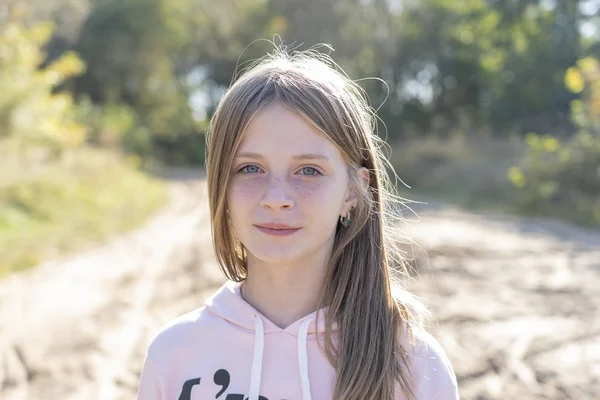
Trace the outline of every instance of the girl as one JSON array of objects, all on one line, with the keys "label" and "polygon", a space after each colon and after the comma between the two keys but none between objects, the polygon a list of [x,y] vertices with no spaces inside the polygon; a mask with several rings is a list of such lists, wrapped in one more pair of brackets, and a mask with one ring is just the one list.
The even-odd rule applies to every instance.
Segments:
[{"label": "girl", "polygon": [[416,301],[392,281],[395,267],[404,267],[393,216],[399,212],[380,146],[383,142],[375,134],[376,117],[358,86],[337,70],[329,57],[312,51],[289,53],[281,48],[257,62],[234,82],[222,99],[212,119],[207,136],[207,179],[213,241],[217,260],[228,280],[202,307],[170,322],[153,340],[148,349],[140,380],[138,400],[204,399],[241,400],[329,400],[458,399],[457,382],[451,365],[437,341],[422,329]]}]

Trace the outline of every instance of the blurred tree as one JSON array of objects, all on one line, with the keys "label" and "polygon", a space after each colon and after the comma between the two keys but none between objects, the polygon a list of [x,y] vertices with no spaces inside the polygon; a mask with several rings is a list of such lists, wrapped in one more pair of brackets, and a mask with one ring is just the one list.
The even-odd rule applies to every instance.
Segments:
[{"label": "blurred tree", "polygon": [[571,138],[561,141],[549,135],[537,135],[531,132],[526,136],[529,151],[522,168],[514,167],[509,171],[509,178],[517,189],[516,198],[517,204],[521,209],[529,213],[565,217],[584,224],[600,225],[600,62],[591,56],[577,61],[576,65],[569,67],[564,77],[565,86],[572,92],[581,95],[581,99],[574,99],[571,104],[572,121],[578,130]]},{"label": "blurred tree", "polygon": [[89,66],[87,73],[74,80],[70,88],[78,94],[86,94],[94,103],[111,104],[112,109],[122,103],[124,107],[131,107],[137,115],[136,119],[137,127],[124,132],[123,143],[127,145],[126,150],[142,153],[147,152],[147,142],[158,142],[161,137],[166,140],[185,135],[199,135],[188,104],[188,94],[181,80],[176,76],[173,55],[184,39],[178,31],[169,25],[169,15],[163,0],[95,0],[89,16],[83,25],[81,32],[74,47]]},{"label": "blurred tree", "polygon": [[0,28],[0,86],[2,90],[0,101],[0,153],[4,159],[15,158],[22,160],[26,158],[30,149],[43,150],[45,157],[60,154],[64,148],[81,146],[86,136],[86,131],[83,125],[77,123],[75,110],[72,98],[68,93],[54,94],[53,89],[67,78],[80,74],[85,70],[85,66],[75,53],[66,53],[43,69],[38,68],[45,56],[41,49],[48,40],[54,28],[52,23],[37,23],[30,27],[25,26],[19,14],[13,14]]},{"label": "blurred tree", "polygon": [[573,97],[561,83],[564,72],[581,54],[578,26],[581,18],[576,2],[559,2],[555,5],[539,0],[514,1],[510,0],[430,0],[426,1],[364,0],[308,0],[301,2],[290,0],[272,0],[267,2],[267,13],[281,21],[279,32],[287,44],[294,43],[304,48],[323,42],[331,44],[336,51],[335,58],[352,77],[378,77],[385,81],[385,86],[373,79],[360,82],[367,90],[374,106],[378,106],[390,94],[379,115],[393,128],[389,135],[429,132],[449,135],[457,130],[469,133],[484,126],[493,126],[498,132],[525,131],[533,127],[545,130],[569,128],[568,106]]},{"label": "blurred tree", "polygon": [[55,26],[52,35],[44,46],[46,57],[46,63],[51,62],[61,56],[65,51],[69,51],[79,34],[81,26],[89,13],[91,6],[91,0],[29,0],[25,1],[19,0],[2,0],[0,3],[0,25],[10,23],[9,15],[19,15],[23,23],[27,26],[46,21],[53,21]]},{"label": "blurred tree", "polygon": [[[373,106],[378,107],[386,100],[378,113],[388,126],[390,138],[425,133],[447,135],[494,131],[498,133],[537,131],[558,133],[570,132],[569,103],[580,95],[566,91],[561,81],[566,69],[585,53],[593,54],[598,38],[581,39],[581,24],[594,18],[593,12],[582,13],[582,6],[591,0],[567,1],[529,0],[303,0],[222,0],[217,4],[204,0],[58,0],[54,2],[32,0],[28,3],[40,14],[52,15],[61,28],[49,43],[50,62],[66,50],[76,50],[89,67],[85,74],[62,88],[90,98],[95,105],[115,116],[131,112],[133,125],[123,137],[127,149],[146,154],[163,147],[161,155],[176,154],[179,147],[184,152],[175,157],[180,160],[200,152],[204,126],[235,70],[273,48],[266,41],[279,34],[286,45],[308,48],[320,43],[330,43],[335,50],[334,59],[351,77],[365,78],[359,82],[367,90]],[[116,113],[109,111],[120,105],[127,111]],[[11,5],[20,4],[17,0],[7,0]]]},{"label": "blurred tree", "polygon": [[[397,87],[404,88],[403,95],[408,102],[415,98],[420,100],[422,112],[427,112],[421,131],[437,131],[435,121],[441,121],[442,132],[451,132],[450,128],[464,120],[468,121],[467,128],[491,124],[497,131],[526,130],[534,127],[544,130],[568,127],[568,105],[572,97],[560,83],[567,67],[573,63],[580,54],[579,43],[577,2],[558,2],[555,7],[549,7],[541,1],[475,0],[457,2],[448,0],[433,0],[425,2],[406,2],[406,6],[398,16],[399,47],[392,63]],[[399,123],[410,115],[396,113]]]},{"label": "blurred tree", "polygon": [[[93,6],[74,47],[89,66],[88,72],[71,83],[70,89],[79,94],[86,94],[95,104],[122,104],[135,112],[138,127],[124,137],[125,149],[141,153],[147,151],[149,142],[159,157],[174,162],[203,161],[202,121],[196,121],[190,103],[190,96],[197,88],[189,85],[188,74],[200,65],[211,80],[221,83],[230,78],[238,55],[254,36],[257,24],[247,24],[244,19],[255,16],[256,3],[249,0],[233,0],[221,1],[218,8],[208,1],[176,0],[93,0]],[[257,18],[265,17],[257,14]]]}]

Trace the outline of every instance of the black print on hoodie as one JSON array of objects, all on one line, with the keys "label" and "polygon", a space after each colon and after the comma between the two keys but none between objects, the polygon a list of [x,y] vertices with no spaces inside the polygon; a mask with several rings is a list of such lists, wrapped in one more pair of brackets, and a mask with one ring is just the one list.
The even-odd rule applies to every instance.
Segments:
[{"label": "black print on hoodie", "polygon": [[[230,375],[228,371],[224,369],[220,369],[213,375],[213,380],[215,384],[221,386],[222,388],[215,396],[216,399],[219,399],[229,386],[231,380]],[[182,387],[182,390],[179,396],[178,400],[191,400],[191,395],[193,386],[200,384],[202,378],[196,378],[185,381]],[[228,394],[224,400],[248,400],[248,397],[246,397],[242,394]],[[259,396],[259,400],[270,400],[263,396]]]}]

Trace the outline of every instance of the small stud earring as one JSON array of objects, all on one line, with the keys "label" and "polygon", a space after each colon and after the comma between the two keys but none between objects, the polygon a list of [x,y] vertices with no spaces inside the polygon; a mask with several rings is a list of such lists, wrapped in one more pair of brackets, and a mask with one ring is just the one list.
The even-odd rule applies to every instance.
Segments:
[{"label": "small stud earring", "polygon": [[352,208],[348,210],[347,217],[340,216],[340,222],[344,227],[348,227],[351,223],[352,222],[351,215]]}]

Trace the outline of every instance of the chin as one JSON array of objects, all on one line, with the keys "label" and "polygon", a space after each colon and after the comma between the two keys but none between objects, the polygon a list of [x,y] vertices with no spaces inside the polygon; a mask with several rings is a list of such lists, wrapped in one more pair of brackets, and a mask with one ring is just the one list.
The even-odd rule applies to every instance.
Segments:
[{"label": "chin", "polygon": [[302,258],[302,252],[299,252],[298,246],[296,244],[295,248],[287,246],[278,246],[277,248],[273,248],[273,246],[265,246],[261,248],[253,248],[255,249],[248,248],[248,251],[256,258],[264,262],[271,263],[287,263]]},{"label": "chin", "polygon": [[256,255],[256,257],[262,261],[270,263],[288,263],[301,258],[302,256],[288,253],[270,252],[264,252]]}]

